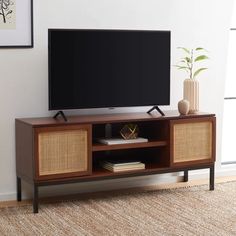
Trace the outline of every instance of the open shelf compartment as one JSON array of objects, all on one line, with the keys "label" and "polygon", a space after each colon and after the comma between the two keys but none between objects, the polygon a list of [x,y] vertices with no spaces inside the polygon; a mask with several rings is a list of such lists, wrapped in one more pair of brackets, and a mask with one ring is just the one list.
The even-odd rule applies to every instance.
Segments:
[{"label": "open shelf compartment", "polygon": [[103,138],[108,136],[121,138],[120,131],[125,124],[128,124],[123,122],[119,123],[105,124],[99,124],[93,125],[93,138],[92,151],[94,152],[99,151],[114,150],[127,149],[151,147],[157,147],[164,146],[168,145],[169,138],[169,134],[168,129],[169,126],[167,121],[149,121],[145,122],[131,122],[137,125],[139,130],[139,135],[137,136],[148,139],[148,142],[140,143],[132,143],[122,144],[108,145],[99,143],[98,140],[99,138]]},{"label": "open shelf compartment", "polygon": [[[170,167],[169,156],[168,148],[165,146],[161,147],[154,147],[146,148],[118,150],[111,150],[107,151],[95,152],[93,154],[93,158],[92,175],[105,175],[103,176],[112,175],[121,175],[126,173],[137,172],[146,172],[159,169],[168,168]],[[129,170],[117,172],[110,171],[102,167],[101,164],[102,161],[106,161],[109,160],[118,160],[122,162],[123,161],[129,160],[134,161],[139,161],[145,164],[145,169],[139,170]]]}]

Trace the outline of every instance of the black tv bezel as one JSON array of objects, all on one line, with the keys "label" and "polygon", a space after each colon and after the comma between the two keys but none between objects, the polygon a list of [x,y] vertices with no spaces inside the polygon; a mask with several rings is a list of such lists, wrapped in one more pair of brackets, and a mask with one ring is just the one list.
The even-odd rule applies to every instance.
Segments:
[{"label": "black tv bezel", "polygon": [[147,30],[127,29],[84,29],[56,28],[49,28],[48,31],[48,98],[48,102],[49,106],[48,107],[49,111],[58,110],[66,110],[85,109],[89,109],[110,108],[120,108],[135,107],[156,106],[166,106],[170,105],[170,98],[171,80],[171,76],[170,78],[171,73],[171,69],[170,67],[169,74],[169,92],[168,101],[167,103],[149,104],[134,104],[130,106],[106,106],[102,107],[100,106],[80,107],[76,106],[64,107],[60,107],[52,106],[51,91],[51,60],[50,62],[51,54],[51,33],[55,31],[101,31],[105,31],[126,32],[158,32],[169,33],[169,58],[171,63],[171,31],[169,30]]}]

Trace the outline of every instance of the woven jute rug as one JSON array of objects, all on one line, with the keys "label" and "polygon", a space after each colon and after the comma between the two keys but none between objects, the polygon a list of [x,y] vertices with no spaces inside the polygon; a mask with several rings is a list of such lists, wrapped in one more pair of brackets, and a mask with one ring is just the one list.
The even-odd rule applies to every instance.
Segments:
[{"label": "woven jute rug", "polygon": [[104,196],[92,197],[87,199],[66,201],[55,203],[40,204],[39,214],[33,214],[31,205],[19,207],[7,207],[0,209],[0,235],[14,236],[43,235],[94,235],[98,236],[102,235],[119,235],[124,236],[129,235],[185,235],[215,235],[228,235],[236,235],[236,182],[228,182],[215,185],[215,191],[209,191],[207,185],[183,188],[162,190],[153,190],[138,192],[133,192],[129,190],[118,194],[109,194]]}]

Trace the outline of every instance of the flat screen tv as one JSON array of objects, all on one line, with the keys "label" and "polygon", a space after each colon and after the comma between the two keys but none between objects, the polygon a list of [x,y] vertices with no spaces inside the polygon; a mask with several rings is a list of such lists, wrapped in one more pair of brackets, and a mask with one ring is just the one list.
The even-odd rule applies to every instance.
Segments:
[{"label": "flat screen tv", "polygon": [[138,30],[112,30],[58,29],[49,29],[49,110],[56,110],[92,108],[128,107],[141,106],[169,105],[170,101],[170,31]]}]

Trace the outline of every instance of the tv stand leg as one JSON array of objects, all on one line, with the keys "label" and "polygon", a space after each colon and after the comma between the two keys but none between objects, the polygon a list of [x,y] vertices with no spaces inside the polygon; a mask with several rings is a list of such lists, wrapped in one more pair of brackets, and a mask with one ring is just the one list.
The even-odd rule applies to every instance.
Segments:
[{"label": "tv stand leg", "polygon": [[185,170],[184,172],[184,176],[183,180],[184,182],[188,182],[188,170]]},{"label": "tv stand leg", "polygon": [[165,115],[161,109],[157,106],[154,106],[146,113],[150,114],[153,110],[157,110],[162,116],[166,116]]},{"label": "tv stand leg", "polygon": [[22,199],[21,184],[21,178],[19,177],[17,177],[17,201],[21,201]]},{"label": "tv stand leg", "polygon": [[210,187],[209,185],[210,189],[210,190],[214,190],[214,181],[215,175],[214,171],[215,173],[215,168],[214,163],[210,168],[210,174],[209,172],[210,176]]},{"label": "tv stand leg", "polygon": [[33,186],[33,213],[38,213],[38,187],[35,183]]},{"label": "tv stand leg", "polygon": [[63,111],[58,111],[53,117],[54,119],[58,119],[56,118],[61,115],[65,122],[67,122],[68,121]]}]

